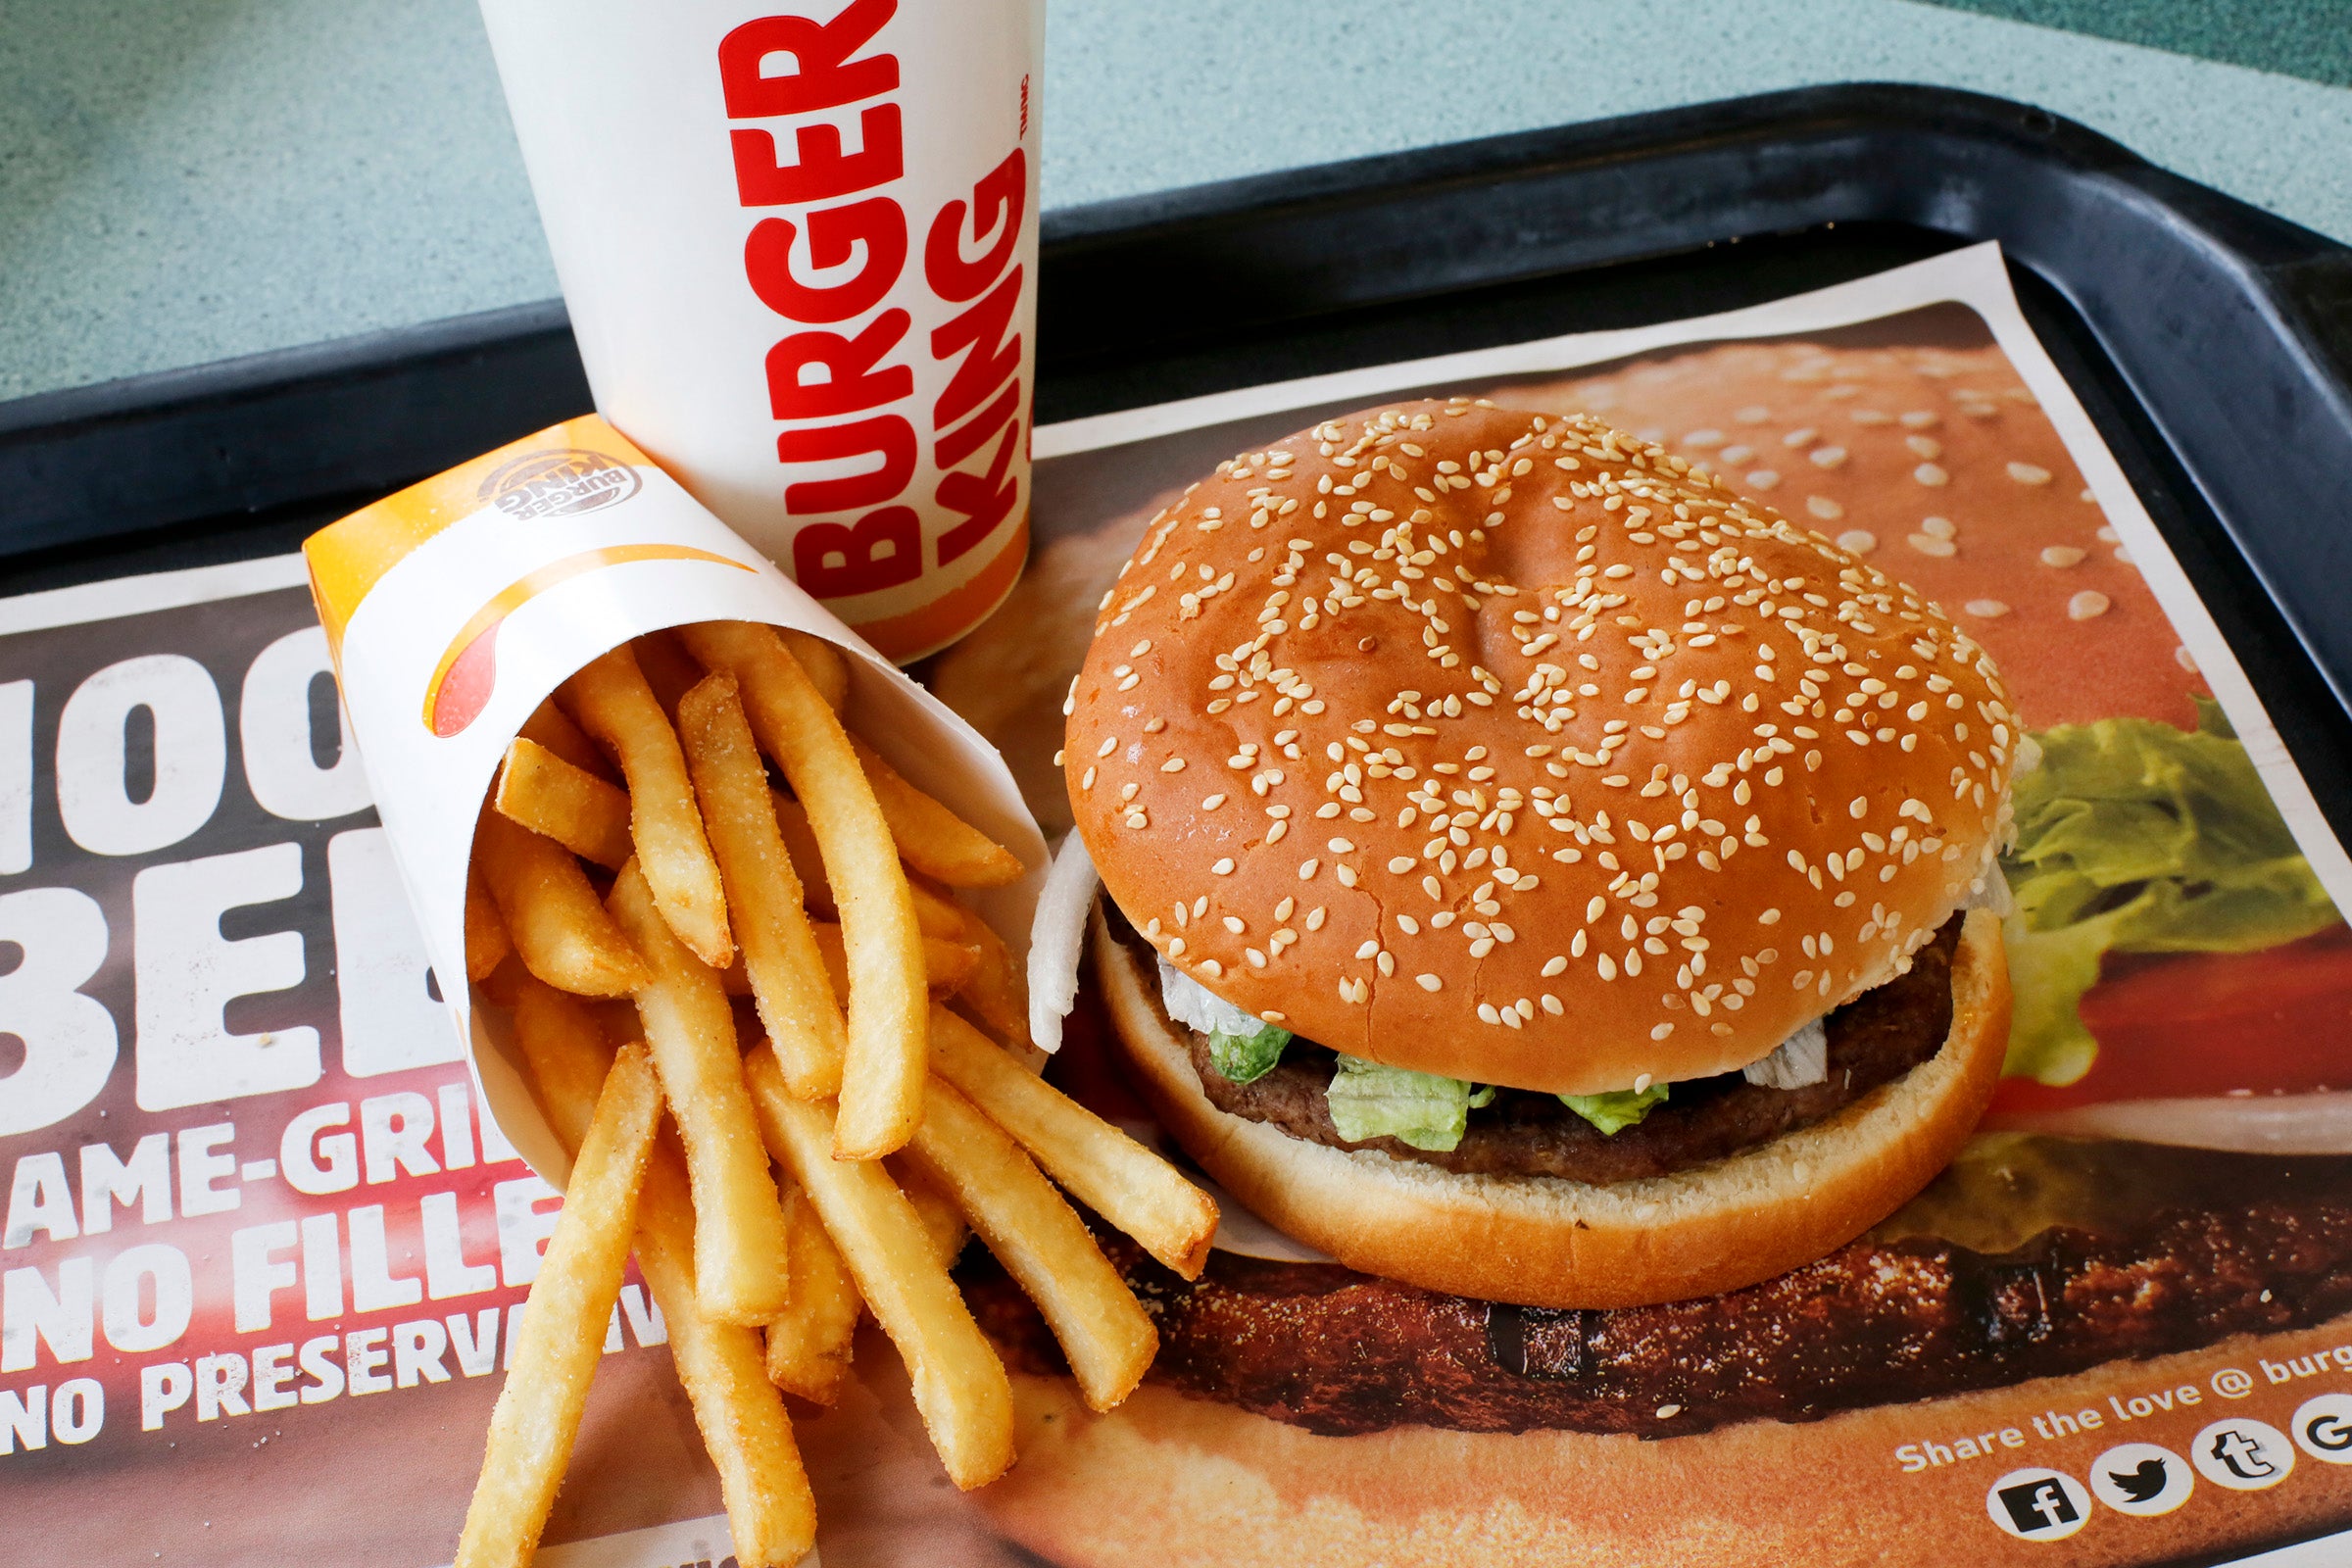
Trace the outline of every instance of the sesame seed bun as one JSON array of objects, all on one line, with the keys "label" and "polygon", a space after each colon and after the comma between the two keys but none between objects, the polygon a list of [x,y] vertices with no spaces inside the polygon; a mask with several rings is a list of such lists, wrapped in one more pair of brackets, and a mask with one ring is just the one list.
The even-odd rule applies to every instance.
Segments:
[{"label": "sesame seed bun", "polygon": [[1096,972],[1126,1061],[1161,1126],[1242,1203],[1285,1232],[1357,1270],[1457,1295],[1535,1306],[1599,1308],[1645,1304],[1740,1289],[1831,1252],[1894,1211],[1948,1163],[1983,1114],[1997,1080],[2010,1027],[2010,993],[1998,918],[1981,909],[1968,914],[1952,963],[1953,1020],[1938,1054],[1825,1119],[1731,1156],[1670,1175],[1598,1187],[1552,1177],[1464,1175],[1372,1152],[1332,1149],[1219,1110],[1206,1100],[1184,1042],[1160,1005],[1154,977],[1098,915],[1093,944]]},{"label": "sesame seed bun", "polygon": [[1727,1072],[1767,1054],[1795,1028],[1895,973],[1969,893],[2005,827],[2016,724],[1990,661],[1939,610],[1856,558],[1655,447],[1582,416],[1545,416],[1459,400],[1406,404],[1334,420],[1225,464],[1153,520],[1099,612],[1094,643],[1070,696],[1064,763],[1075,819],[1111,895],[1160,953],[1226,1000],[1334,1050],[1402,1067],[1533,1090],[1585,1094]]}]

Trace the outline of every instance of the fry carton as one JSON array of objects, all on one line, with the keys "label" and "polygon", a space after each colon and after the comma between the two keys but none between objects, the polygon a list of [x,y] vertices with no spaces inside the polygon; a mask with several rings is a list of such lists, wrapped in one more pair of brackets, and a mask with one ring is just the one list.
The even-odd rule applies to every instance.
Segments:
[{"label": "fry carton", "polygon": [[550,692],[592,659],[645,632],[710,619],[761,622],[811,634],[849,655],[853,726],[898,772],[1013,852],[1032,872],[1019,883],[969,893],[970,906],[1018,954],[1025,951],[1046,846],[1001,757],[968,726],[783,574],[600,416],[563,422],[392,496],[315,534],[305,545],[312,589],[389,844],[448,1009],[469,1047],[486,1107],[533,1168],[553,1175],[568,1167],[511,1055],[464,977],[466,882],[477,813],[510,742]]}]

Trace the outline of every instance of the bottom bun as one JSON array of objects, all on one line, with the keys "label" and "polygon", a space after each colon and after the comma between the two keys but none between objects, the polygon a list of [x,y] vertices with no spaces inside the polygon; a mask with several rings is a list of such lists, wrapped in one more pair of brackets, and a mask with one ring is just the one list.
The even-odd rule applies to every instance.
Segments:
[{"label": "bottom bun", "polygon": [[1148,963],[1097,915],[1093,949],[1105,1002],[1140,1089],[1170,1135],[1241,1202],[1284,1232],[1357,1270],[1458,1296],[1535,1306],[1599,1308],[1649,1304],[1741,1289],[1832,1252],[1897,1209],[1949,1162],[1982,1115],[1994,1090],[2008,1039],[2010,993],[1998,919],[1985,910],[1969,912],[1952,962],[1953,1016],[1937,1054],[1824,1120],[1690,1171],[1599,1187],[1551,1177],[1463,1175],[1372,1152],[1332,1149],[1219,1110],[1205,1097],[1181,1033],[1164,1012]]},{"label": "bottom bun", "polygon": [[[1664,1441],[1544,1430],[1497,1434],[1404,1426],[1363,1436],[1325,1437],[1150,1382],[1107,1416],[1088,1413],[1067,1377],[1013,1373],[1020,1464],[975,1496],[1000,1531],[1062,1568],[1224,1568],[1272,1563],[1298,1567],[1608,1564],[1612,1568],[1843,1568],[1898,1562],[2038,1563],[2054,1559],[2049,1543],[2009,1538],[1988,1518],[1988,1492],[2011,1470],[2047,1465],[2082,1479],[2113,1444],[2146,1441],[2185,1455],[2205,1424],[2239,1412],[2281,1427],[2319,1383],[2244,1394],[2240,1370],[2346,1344],[2352,1317],[2294,1333],[2228,1340],[2214,1347],[1953,1396],[1852,1411],[1798,1425],[1760,1420]],[[2283,1487],[2227,1494],[2158,1518],[2105,1514],[2065,1544],[2064,1561],[2077,1565],[2165,1562],[2276,1543],[2338,1524],[2352,1508],[2352,1467],[2304,1461]],[[2071,1431],[2046,1424],[2049,1410],[2068,1413]],[[2165,1393],[2160,1411],[2143,1396]]]}]

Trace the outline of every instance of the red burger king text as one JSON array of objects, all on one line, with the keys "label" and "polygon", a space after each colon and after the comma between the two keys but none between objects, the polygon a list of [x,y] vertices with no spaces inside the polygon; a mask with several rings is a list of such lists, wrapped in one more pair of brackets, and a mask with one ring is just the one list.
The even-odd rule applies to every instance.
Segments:
[{"label": "red burger king text", "polygon": [[[827,23],[790,14],[756,19],[732,29],[717,46],[739,201],[747,210],[793,209],[755,221],[744,244],[745,277],[758,299],[794,326],[766,352],[765,375],[789,513],[798,519],[789,564],[800,583],[820,598],[840,598],[902,586],[922,574],[925,549],[946,569],[1018,514],[1022,440],[1019,310],[1028,278],[1015,258],[1026,213],[1028,161],[1017,145],[970,190],[930,216],[914,258],[907,212],[892,191],[905,177],[899,56],[873,46],[896,11],[896,0],[855,0]],[[935,515],[953,520],[926,541],[922,515],[907,503],[929,439]],[[913,355],[927,351],[934,365],[954,367],[928,411],[917,407]],[[907,297],[916,311],[891,301],[912,264],[927,292]],[[842,124],[817,116],[854,109],[858,147],[847,150]],[[909,345],[917,312],[938,320]]]}]

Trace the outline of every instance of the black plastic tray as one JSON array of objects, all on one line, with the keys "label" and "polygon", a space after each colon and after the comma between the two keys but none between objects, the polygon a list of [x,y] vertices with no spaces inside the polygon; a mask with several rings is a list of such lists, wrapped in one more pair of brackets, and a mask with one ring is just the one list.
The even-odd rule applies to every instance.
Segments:
[{"label": "black plastic tray", "polygon": [[[1789,92],[1238,180],[1049,215],[1042,263],[1038,418],[1044,422],[1294,375],[1748,305],[1989,238],[2003,243],[2027,312],[2216,614],[2340,835],[2352,839],[2352,616],[2336,609],[2352,576],[2352,250],[2149,165],[2115,143],[2041,111],[1987,97],[1909,86],[1856,85]],[[0,578],[10,591],[290,549],[321,519],[588,407],[588,392],[560,301],[0,405]]]}]

